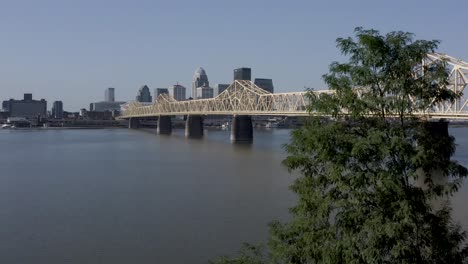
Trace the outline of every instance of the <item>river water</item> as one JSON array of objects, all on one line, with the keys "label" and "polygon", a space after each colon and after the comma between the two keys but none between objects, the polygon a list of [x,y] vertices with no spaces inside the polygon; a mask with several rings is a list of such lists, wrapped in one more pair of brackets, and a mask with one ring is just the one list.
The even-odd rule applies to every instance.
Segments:
[{"label": "river water", "polygon": [[[228,131],[208,130],[202,140],[190,140],[183,137],[183,130],[175,130],[172,136],[159,136],[147,131],[120,129],[96,130],[56,130],[0,131],[0,263],[143,263],[205,263],[216,256],[235,253],[243,241],[258,243],[265,241],[268,233],[267,224],[272,220],[287,220],[289,208],[294,202],[294,196],[287,188],[293,179],[281,164],[285,156],[282,145],[289,140],[290,130],[255,130],[253,145],[230,144]],[[463,187],[453,199],[454,218],[468,230],[468,211],[464,204],[468,197],[468,187]],[[455,158],[468,167],[468,128],[451,128],[450,132],[457,138],[458,147]]]}]

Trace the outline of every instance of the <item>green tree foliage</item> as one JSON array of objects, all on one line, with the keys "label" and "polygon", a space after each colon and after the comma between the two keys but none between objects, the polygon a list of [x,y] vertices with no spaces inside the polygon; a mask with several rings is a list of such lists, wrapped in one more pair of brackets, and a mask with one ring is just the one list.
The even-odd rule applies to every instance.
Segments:
[{"label": "green tree foliage", "polygon": [[[378,31],[356,28],[354,38],[337,38],[337,46],[350,60],[346,63],[333,62],[330,66],[330,72],[323,77],[329,88],[337,92],[333,95],[323,95],[317,96],[310,92],[310,113],[320,113],[321,117],[311,117],[307,125],[293,132],[291,141],[287,146],[288,156],[284,162],[288,169],[302,173],[290,187],[298,196],[298,204],[291,209],[292,219],[287,223],[271,223],[268,256],[268,260],[258,260],[264,263],[466,263],[468,251],[464,244],[466,234],[451,219],[449,202],[444,202],[457,191],[463,178],[467,176],[467,169],[450,159],[455,149],[454,138],[434,131],[444,123],[431,124],[417,118],[415,114],[426,111],[441,101],[448,100],[452,101],[461,96],[447,89],[448,75],[445,62],[441,61],[427,65],[421,64],[427,53],[434,52],[438,45],[437,41],[413,40],[413,34],[402,32],[392,32],[382,36]],[[223,262],[228,263],[261,263],[257,262]]]}]

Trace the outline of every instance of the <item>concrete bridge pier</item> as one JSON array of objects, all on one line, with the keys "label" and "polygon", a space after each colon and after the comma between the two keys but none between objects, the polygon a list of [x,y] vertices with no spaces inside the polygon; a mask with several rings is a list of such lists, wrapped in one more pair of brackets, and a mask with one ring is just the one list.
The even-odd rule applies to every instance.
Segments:
[{"label": "concrete bridge pier", "polygon": [[230,138],[232,142],[252,142],[253,140],[253,129],[251,116],[243,115],[234,115],[232,119],[231,126],[231,133]]},{"label": "concrete bridge pier", "polygon": [[132,129],[136,129],[140,127],[140,122],[138,118],[129,118],[128,123],[128,128]]},{"label": "concrete bridge pier", "polygon": [[199,138],[203,136],[203,117],[199,115],[188,115],[186,120],[185,127],[185,136],[189,138]]},{"label": "concrete bridge pier", "polygon": [[159,116],[157,123],[157,134],[170,135],[172,132],[172,125],[171,116]]}]

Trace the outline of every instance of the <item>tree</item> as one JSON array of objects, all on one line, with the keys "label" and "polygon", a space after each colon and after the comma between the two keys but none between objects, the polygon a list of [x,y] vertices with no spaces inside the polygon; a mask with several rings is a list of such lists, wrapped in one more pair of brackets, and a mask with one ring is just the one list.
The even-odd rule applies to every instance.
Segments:
[{"label": "tree", "polygon": [[413,34],[402,32],[391,32],[382,36],[378,31],[355,28],[355,38],[337,38],[337,46],[350,60],[346,63],[332,62],[329,73],[322,77],[335,94],[317,96],[312,91],[308,93],[310,101],[309,112],[320,114],[310,118],[305,126],[293,132],[291,141],[286,147],[289,155],[283,163],[292,171],[299,171],[302,176],[296,179],[291,188],[298,196],[298,204],[291,209],[292,219],[287,223],[273,222],[270,227],[269,260],[264,262],[279,263],[466,263],[468,250],[464,245],[466,234],[451,219],[449,202],[445,202],[438,206],[434,206],[435,201],[443,201],[456,192],[468,170],[451,159],[455,149],[454,138],[436,130],[447,123],[431,123],[420,120],[416,114],[427,110],[444,100],[454,100],[460,96],[447,88],[449,80],[445,62],[441,61],[426,65],[421,63],[428,53],[434,52],[438,45],[438,41],[413,40]]}]

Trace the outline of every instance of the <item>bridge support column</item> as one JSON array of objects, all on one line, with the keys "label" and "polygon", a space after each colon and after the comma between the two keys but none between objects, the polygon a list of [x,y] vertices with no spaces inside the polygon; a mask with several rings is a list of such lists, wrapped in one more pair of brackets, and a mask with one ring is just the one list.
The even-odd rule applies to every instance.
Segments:
[{"label": "bridge support column", "polygon": [[139,128],[140,124],[140,122],[138,118],[130,118],[128,121],[128,128],[133,129],[135,129]]},{"label": "bridge support column", "polygon": [[253,140],[253,129],[251,116],[243,115],[236,115],[232,117],[231,128],[231,133],[230,137],[231,141],[236,142],[252,142]]},{"label": "bridge support column", "polygon": [[159,116],[157,123],[157,134],[159,134],[170,135],[172,132],[172,126],[171,117],[169,116]]},{"label": "bridge support column", "polygon": [[188,115],[186,120],[185,127],[185,136],[189,138],[199,138],[203,136],[203,118],[202,116],[194,115]]}]

